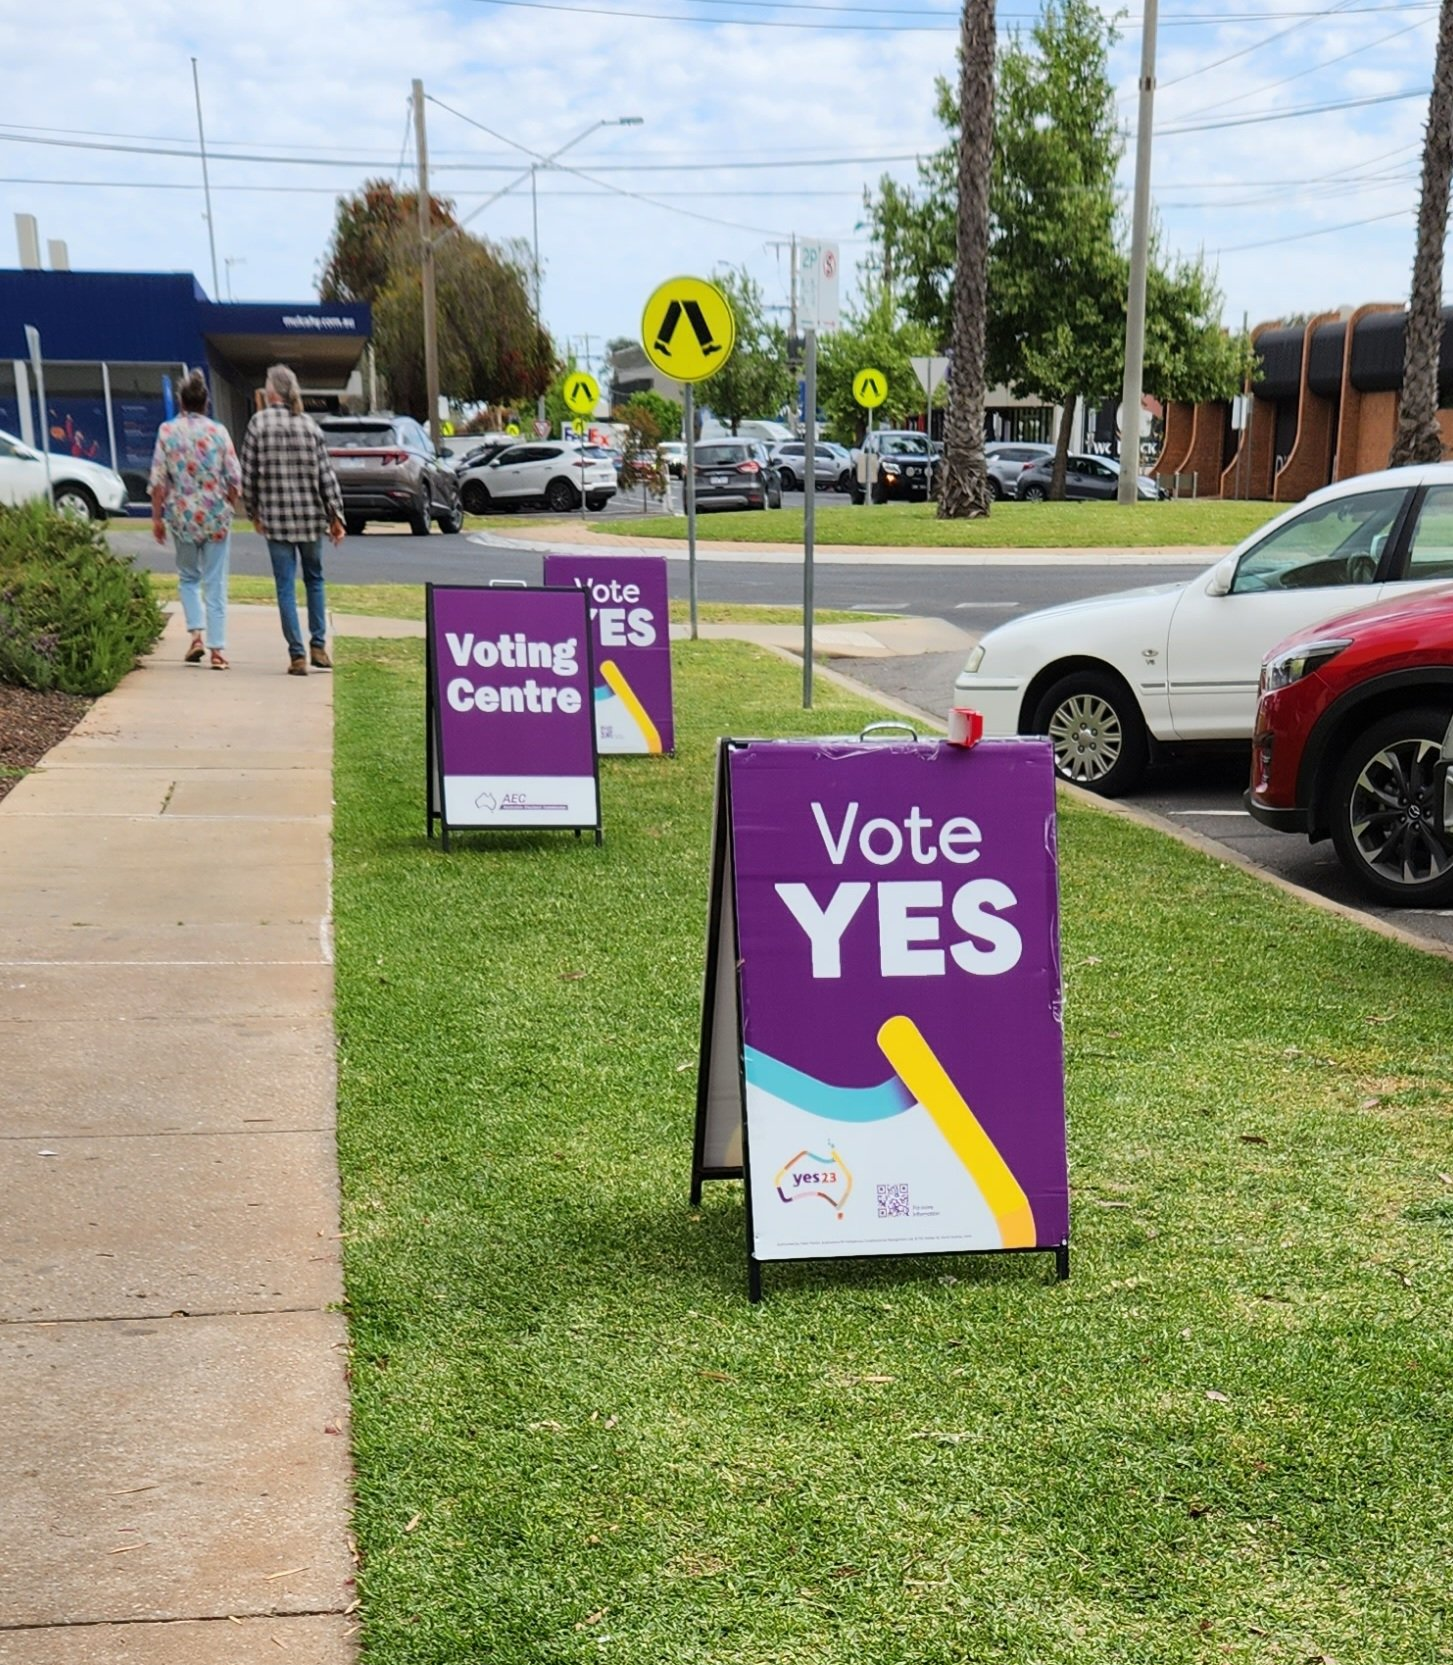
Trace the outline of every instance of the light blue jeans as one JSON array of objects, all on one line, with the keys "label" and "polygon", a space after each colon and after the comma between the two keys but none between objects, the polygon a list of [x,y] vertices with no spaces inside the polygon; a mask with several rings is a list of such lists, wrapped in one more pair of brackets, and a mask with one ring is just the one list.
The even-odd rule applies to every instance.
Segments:
[{"label": "light blue jeans", "polygon": [[296,567],[301,564],[306,597],[310,644],[318,648],[326,647],[326,596],[321,553],[321,539],[310,542],[286,542],[269,538],[267,542],[273,569],[281,624],[291,658],[304,657],[304,650],[295,594]]},{"label": "light blue jeans", "polygon": [[174,537],[175,558],[179,577],[179,594],[187,629],[191,632],[204,631],[207,648],[222,650],[226,645],[226,615],[230,544],[230,535],[220,539],[198,542]]}]

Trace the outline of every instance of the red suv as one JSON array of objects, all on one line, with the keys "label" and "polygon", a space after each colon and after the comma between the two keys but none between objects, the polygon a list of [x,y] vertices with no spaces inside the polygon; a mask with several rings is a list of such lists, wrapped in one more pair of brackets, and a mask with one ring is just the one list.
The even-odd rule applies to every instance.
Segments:
[{"label": "red suv", "polygon": [[[1258,820],[1276,829],[1332,839],[1339,858],[1359,887],[1384,903],[1435,907],[1453,899],[1453,792],[1448,785],[1453,754],[1453,591],[1452,587],[1435,589],[1339,616],[1297,632],[1274,648],[1263,663],[1247,807]],[[1453,490],[1436,488],[1428,493],[1419,527],[1424,568],[1430,567],[1436,536],[1453,580]],[[1448,492],[1447,507],[1432,500],[1438,491]]]}]

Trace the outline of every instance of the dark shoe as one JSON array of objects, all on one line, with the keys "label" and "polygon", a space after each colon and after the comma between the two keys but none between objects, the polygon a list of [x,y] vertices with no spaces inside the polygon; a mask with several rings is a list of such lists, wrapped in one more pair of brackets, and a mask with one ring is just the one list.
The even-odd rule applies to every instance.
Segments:
[{"label": "dark shoe", "polygon": [[310,646],[309,655],[309,661],[312,667],[319,669],[332,669],[332,661],[324,647]]},{"label": "dark shoe", "polygon": [[304,676],[308,674],[308,666],[305,659],[301,655],[290,658],[288,674],[296,676]]}]

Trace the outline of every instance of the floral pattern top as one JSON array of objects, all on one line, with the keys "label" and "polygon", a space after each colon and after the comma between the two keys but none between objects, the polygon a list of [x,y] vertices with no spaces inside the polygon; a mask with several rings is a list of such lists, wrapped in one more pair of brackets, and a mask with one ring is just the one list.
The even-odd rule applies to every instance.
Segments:
[{"label": "floral pattern top", "polygon": [[153,456],[149,482],[150,490],[164,489],[163,517],[174,538],[192,542],[212,542],[229,536],[233,513],[227,495],[241,490],[241,470],[230,435],[222,425],[200,413],[184,412],[160,426]]}]

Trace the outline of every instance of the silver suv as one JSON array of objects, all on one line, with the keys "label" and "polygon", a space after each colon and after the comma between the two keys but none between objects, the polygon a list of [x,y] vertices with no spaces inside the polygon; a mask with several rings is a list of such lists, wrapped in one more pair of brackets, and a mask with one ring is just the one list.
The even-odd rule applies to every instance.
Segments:
[{"label": "silver suv", "polygon": [[995,500],[1016,498],[1019,478],[1026,468],[1054,454],[1053,445],[1035,442],[999,441],[986,444],[985,449],[990,495]]}]

